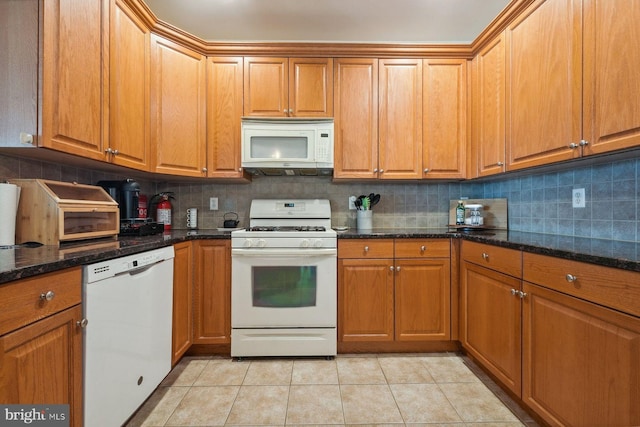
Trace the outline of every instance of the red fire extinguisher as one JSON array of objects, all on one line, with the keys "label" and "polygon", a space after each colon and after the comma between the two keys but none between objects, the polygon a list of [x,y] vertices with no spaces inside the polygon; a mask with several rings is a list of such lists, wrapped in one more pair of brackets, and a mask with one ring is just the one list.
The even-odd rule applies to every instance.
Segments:
[{"label": "red fire extinguisher", "polygon": [[158,196],[161,198],[157,205],[157,213],[156,215],[158,223],[164,223],[164,231],[171,231],[172,214],[172,208],[170,200],[171,196],[170,193],[160,193]]}]

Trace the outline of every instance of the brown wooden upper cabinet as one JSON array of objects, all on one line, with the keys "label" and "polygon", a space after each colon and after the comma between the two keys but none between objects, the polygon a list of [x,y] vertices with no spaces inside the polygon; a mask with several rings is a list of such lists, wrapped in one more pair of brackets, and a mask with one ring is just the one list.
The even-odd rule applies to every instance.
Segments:
[{"label": "brown wooden upper cabinet", "polygon": [[470,177],[475,177],[491,175],[505,171],[506,160],[505,155],[505,116],[506,112],[505,103],[506,98],[505,91],[506,80],[505,39],[504,31],[482,48],[475,57],[472,64],[472,92],[471,153],[468,163]]},{"label": "brown wooden upper cabinet", "polygon": [[403,59],[341,58],[335,60],[335,155],[334,178],[383,179],[462,178],[466,175],[467,119],[467,61],[463,59]]},{"label": "brown wooden upper cabinet", "polygon": [[150,59],[149,49],[150,43],[150,32],[141,19],[121,0],[111,1],[110,10],[111,17],[110,26],[110,51],[109,60],[110,64],[109,101],[109,138],[105,152],[109,162],[141,170],[148,170],[150,157],[149,101]]},{"label": "brown wooden upper cabinet", "polygon": [[108,93],[106,89],[109,81],[107,64],[109,39],[108,34],[108,0],[54,0],[44,2],[43,24],[42,101],[42,139],[38,145],[96,160],[105,160],[104,144],[108,141]]},{"label": "brown wooden upper cabinet", "polygon": [[266,57],[244,57],[244,116],[284,117],[331,117],[333,113],[333,60],[329,58],[288,58]]},{"label": "brown wooden upper cabinet", "polygon": [[241,120],[243,108],[243,57],[208,57],[207,62],[207,154],[208,176],[215,178],[243,178],[243,172],[241,165]]},{"label": "brown wooden upper cabinet", "polygon": [[637,71],[640,66],[640,53],[636,47],[640,42],[640,36],[636,24],[640,18],[640,7],[635,7],[625,0],[614,0],[603,2],[584,2],[576,0],[537,0],[506,28],[507,64],[506,87],[507,101],[506,144],[507,170],[519,169],[640,145],[640,88]]},{"label": "brown wooden upper cabinet", "polygon": [[198,53],[156,35],[151,36],[151,103],[153,107],[151,117],[151,141],[153,164],[153,170],[159,173],[199,177],[206,176],[206,98],[205,94],[206,68],[205,58]]},{"label": "brown wooden upper cabinet", "polygon": [[466,153],[469,142],[467,127],[468,108],[467,59],[429,59],[423,61],[423,131],[422,170],[423,178],[445,179],[466,178]]}]

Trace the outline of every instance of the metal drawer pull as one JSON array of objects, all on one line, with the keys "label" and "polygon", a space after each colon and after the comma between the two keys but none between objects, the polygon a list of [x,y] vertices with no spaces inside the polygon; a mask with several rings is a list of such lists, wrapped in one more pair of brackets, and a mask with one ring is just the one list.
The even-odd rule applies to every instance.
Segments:
[{"label": "metal drawer pull", "polygon": [[364,249],[365,252],[368,252],[369,251],[369,247],[367,246],[365,246]]},{"label": "metal drawer pull", "polygon": [[424,245],[420,247],[420,251],[423,252],[427,249],[426,248]]},{"label": "metal drawer pull", "polygon": [[571,274],[567,274],[566,277],[567,282],[569,282],[571,283],[576,281],[578,277]]},{"label": "metal drawer pull", "polygon": [[88,319],[84,318],[81,320],[76,322],[77,326],[79,326],[81,328],[85,328],[88,324]]},{"label": "metal drawer pull", "polygon": [[48,292],[40,294],[40,300],[46,301],[50,301],[55,297],[55,293],[52,291],[48,291]]},{"label": "metal drawer pull", "polygon": [[482,257],[484,260],[488,260],[489,258],[489,254],[485,253],[482,253]]}]

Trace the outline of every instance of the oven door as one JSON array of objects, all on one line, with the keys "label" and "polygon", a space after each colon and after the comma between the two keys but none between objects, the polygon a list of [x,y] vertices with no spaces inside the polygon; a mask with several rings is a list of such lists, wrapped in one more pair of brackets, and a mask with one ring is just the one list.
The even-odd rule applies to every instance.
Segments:
[{"label": "oven door", "polygon": [[335,327],[337,323],[337,249],[233,249],[232,257],[232,328]]}]

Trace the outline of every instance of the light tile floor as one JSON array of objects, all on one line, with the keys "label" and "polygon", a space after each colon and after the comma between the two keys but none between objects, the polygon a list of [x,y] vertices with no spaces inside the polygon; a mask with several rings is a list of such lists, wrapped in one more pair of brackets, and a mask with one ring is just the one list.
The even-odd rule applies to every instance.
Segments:
[{"label": "light tile floor", "polygon": [[251,425],[274,426],[313,425],[373,425],[444,426],[453,427],[472,426],[493,427],[538,426],[535,422],[466,357],[451,353],[387,355],[340,355],[333,360],[315,359],[256,359],[237,361],[221,357],[201,358],[187,357],[180,362],[128,423],[127,427],[148,426],[214,426]]}]

